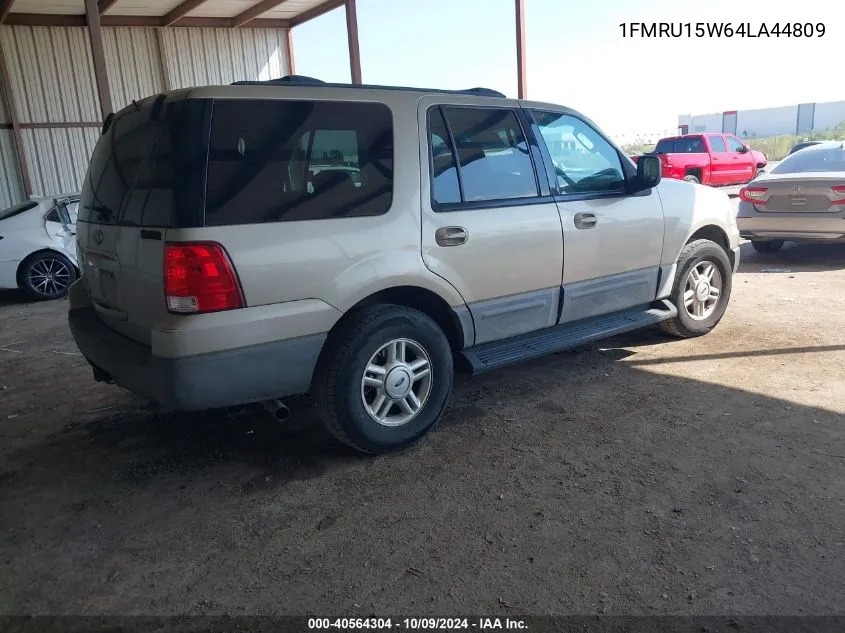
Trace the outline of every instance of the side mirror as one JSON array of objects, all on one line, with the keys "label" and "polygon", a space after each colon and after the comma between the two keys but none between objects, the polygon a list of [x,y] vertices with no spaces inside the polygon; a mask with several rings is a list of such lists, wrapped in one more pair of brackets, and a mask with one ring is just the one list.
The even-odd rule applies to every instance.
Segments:
[{"label": "side mirror", "polygon": [[655,155],[643,155],[636,160],[637,172],[632,183],[632,188],[634,193],[650,189],[656,186],[661,180],[662,163],[659,157]]},{"label": "side mirror", "polygon": [[750,151],[750,147],[749,149],[748,147],[743,145],[739,150],[738,148],[738,152],[742,154],[747,153]]}]

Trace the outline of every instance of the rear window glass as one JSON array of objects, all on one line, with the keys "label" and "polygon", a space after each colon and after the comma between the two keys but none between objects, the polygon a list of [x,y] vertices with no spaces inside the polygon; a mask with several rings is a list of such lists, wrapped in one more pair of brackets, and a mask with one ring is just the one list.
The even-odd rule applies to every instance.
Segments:
[{"label": "rear window glass", "polygon": [[664,139],[659,141],[655,149],[655,153],[661,154],[670,153],[706,153],[706,149],[702,137],[686,137],[688,138],[670,139]]},{"label": "rear window glass", "polygon": [[810,147],[804,150],[788,156],[769,172],[775,174],[810,172],[845,172],[845,150],[841,144],[830,148]]},{"label": "rear window glass", "polygon": [[79,210],[79,221],[147,227],[197,226],[201,224],[203,170],[207,146],[201,133],[207,121],[209,101],[190,100],[155,104],[136,109],[131,108],[116,115],[95,148],[84,183]]},{"label": "rear window glass", "polygon": [[215,102],[210,141],[207,182],[206,225],[212,226],[371,216],[386,213],[391,206],[393,187],[393,133],[391,112],[385,105],[376,103],[291,100],[222,100]]}]

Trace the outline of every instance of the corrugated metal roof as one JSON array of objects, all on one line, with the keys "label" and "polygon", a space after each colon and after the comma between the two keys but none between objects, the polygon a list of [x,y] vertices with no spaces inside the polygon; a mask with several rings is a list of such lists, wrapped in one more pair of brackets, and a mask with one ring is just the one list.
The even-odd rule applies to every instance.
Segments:
[{"label": "corrugated metal roof", "polygon": [[232,17],[248,9],[252,8],[256,4],[255,0],[209,0],[201,5],[195,10],[187,14],[192,17]]},{"label": "corrugated metal roof", "polygon": [[[109,8],[107,15],[112,16],[126,15],[139,16],[163,16],[178,6],[182,0],[119,0]],[[12,13],[30,13],[72,15],[83,15],[85,11],[84,0],[16,0],[12,9]],[[258,4],[261,0],[208,0],[187,15],[191,17],[232,17]],[[286,0],[275,8],[258,16],[262,18],[293,18],[304,12],[323,4],[325,0]]]},{"label": "corrugated metal roof", "polygon": [[110,8],[106,15],[160,16],[164,15],[180,4],[184,0],[121,0]]},{"label": "corrugated metal roof", "polygon": [[79,14],[84,13],[84,0],[16,0],[13,5],[12,10],[16,13],[28,13],[59,14],[63,15],[70,14]]},{"label": "corrugated metal roof", "polygon": [[287,0],[275,8],[261,15],[262,18],[291,19],[321,4],[323,0]]}]

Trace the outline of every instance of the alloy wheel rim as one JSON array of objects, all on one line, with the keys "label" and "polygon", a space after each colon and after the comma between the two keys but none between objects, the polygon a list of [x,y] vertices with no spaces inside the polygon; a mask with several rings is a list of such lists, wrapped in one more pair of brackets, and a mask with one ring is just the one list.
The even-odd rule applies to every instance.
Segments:
[{"label": "alloy wheel rim", "polygon": [[406,424],[415,418],[424,407],[431,393],[433,381],[432,364],[430,357],[420,344],[408,338],[392,339],[383,345],[373,354],[365,367],[361,383],[361,396],[364,407],[370,417],[379,424],[389,427],[397,427]]},{"label": "alloy wheel rim", "polygon": [[55,297],[60,295],[69,287],[71,279],[71,272],[67,265],[58,259],[41,259],[29,268],[27,275],[30,286],[35,290],[45,296]]},{"label": "alloy wheel rim", "polygon": [[686,279],[683,298],[684,308],[691,319],[699,321],[707,319],[714,313],[720,301],[723,288],[723,281],[722,276],[716,264],[708,260],[702,260],[692,267]]}]

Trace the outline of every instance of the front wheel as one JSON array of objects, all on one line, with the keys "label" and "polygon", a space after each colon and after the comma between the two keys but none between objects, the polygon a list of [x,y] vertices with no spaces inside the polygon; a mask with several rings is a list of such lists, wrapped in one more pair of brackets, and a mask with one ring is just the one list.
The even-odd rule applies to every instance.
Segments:
[{"label": "front wheel", "polygon": [[688,243],[680,253],[671,299],[678,310],[678,316],[660,323],[663,330],[674,336],[685,338],[700,336],[712,330],[722,318],[727,308],[732,288],[732,267],[724,249],[712,241],[701,239]]},{"label": "front wheel", "polygon": [[380,454],[395,451],[414,443],[429,431],[442,417],[451,395],[454,371],[450,345],[444,333],[432,319],[419,311],[396,305],[377,305],[358,312],[329,337],[315,376],[313,389],[319,415],[328,429],[335,437],[358,451],[369,454]]},{"label": "front wheel", "polygon": [[784,240],[752,240],[752,246],[758,253],[773,253],[779,251],[784,245]]}]

